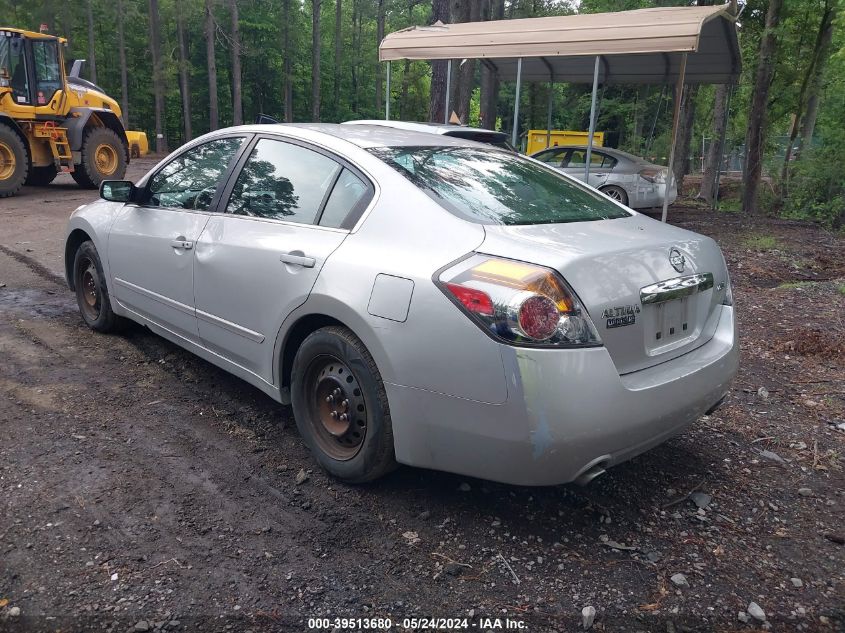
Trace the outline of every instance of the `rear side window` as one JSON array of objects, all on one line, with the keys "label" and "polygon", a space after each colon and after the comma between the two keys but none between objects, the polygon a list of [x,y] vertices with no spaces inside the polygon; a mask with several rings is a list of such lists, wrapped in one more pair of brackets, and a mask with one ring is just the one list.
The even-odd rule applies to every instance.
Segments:
[{"label": "rear side window", "polygon": [[357,176],[348,169],[344,169],[337,180],[320,218],[319,225],[334,228],[351,228],[350,224],[354,224],[353,217],[356,221],[373,195],[370,187]]},{"label": "rear side window", "polygon": [[337,162],[315,151],[286,142],[261,138],[256,145],[238,177],[230,198],[226,211],[235,214],[310,224],[314,223],[325,196],[342,168]]},{"label": "rear side window", "polygon": [[625,210],[551,169],[514,154],[492,149],[488,150],[465,147],[397,147],[393,148],[375,148],[370,151],[401,173],[454,214],[476,223],[510,225],[561,223],[622,218],[631,216]]}]

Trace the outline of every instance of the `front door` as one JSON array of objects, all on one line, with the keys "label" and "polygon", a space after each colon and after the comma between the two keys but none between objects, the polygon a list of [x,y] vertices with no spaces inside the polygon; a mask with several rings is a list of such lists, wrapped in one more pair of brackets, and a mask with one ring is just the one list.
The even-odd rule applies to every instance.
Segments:
[{"label": "front door", "polygon": [[258,140],[236,179],[224,196],[228,201],[224,212],[211,218],[197,243],[194,284],[199,332],[203,345],[269,382],[273,381],[273,347],[282,323],[291,312],[306,301],[325,261],[347,236],[345,218],[360,209],[372,195],[372,188],[347,165],[318,149],[266,136]]},{"label": "front door", "polygon": [[[606,181],[612,169],[612,159],[605,160],[605,155],[599,152],[591,151],[590,162],[589,180],[588,184],[596,188],[601,187]],[[563,171],[569,175],[575,177],[583,182],[585,173],[586,159],[587,149],[572,149],[563,163]]]},{"label": "front door", "polygon": [[123,307],[192,342],[198,341],[193,288],[193,263],[196,244],[207,222],[228,168],[244,141],[244,137],[229,137],[214,140],[189,149],[175,158],[154,174],[139,194],[138,203],[124,205],[118,213],[109,235],[108,254],[114,297]]}]

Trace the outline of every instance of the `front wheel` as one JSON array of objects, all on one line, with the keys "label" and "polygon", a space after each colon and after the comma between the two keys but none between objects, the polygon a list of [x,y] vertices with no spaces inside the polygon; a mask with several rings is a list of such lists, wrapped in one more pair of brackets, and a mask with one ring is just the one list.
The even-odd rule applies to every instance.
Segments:
[{"label": "front wheel", "polygon": [[78,306],[84,321],[93,330],[104,333],[112,332],[118,329],[121,319],[113,312],[102,266],[97,250],[92,241],[86,241],[80,245],[75,256],[73,271],[73,278]]},{"label": "front wheel", "polygon": [[380,477],[396,467],[391,419],[384,386],[373,358],[360,340],[346,327],[331,326],[316,331],[307,337],[298,350],[292,367],[291,390],[293,413],[301,436],[322,467],[337,478],[350,483],[363,483]]}]

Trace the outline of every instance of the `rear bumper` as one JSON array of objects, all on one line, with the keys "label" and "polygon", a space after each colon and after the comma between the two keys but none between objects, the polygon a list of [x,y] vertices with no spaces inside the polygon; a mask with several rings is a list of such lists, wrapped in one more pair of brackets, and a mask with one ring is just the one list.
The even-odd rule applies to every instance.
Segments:
[{"label": "rear bumper", "polygon": [[739,366],[733,308],[723,307],[716,333],[706,344],[678,358],[644,370],[619,376],[606,349],[568,350],[527,349],[502,346],[509,398],[501,405],[491,405],[390,383],[387,388],[394,426],[397,459],[403,463],[519,485],[553,485],[572,481],[593,465],[612,466],[641,453],[679,433],[723,398]]},{"label": "rear bumper", "polygon": [[[665,184],[653,184],[646,186],[637,186],[633,196],[629,195],[629,207],[634,208],[650,208],[662,206],[663,204],[666,191],[666,185]],[[673,204],[677,198],[677,188],[674,182],[669,192],[669,196],[668,204]]]}]

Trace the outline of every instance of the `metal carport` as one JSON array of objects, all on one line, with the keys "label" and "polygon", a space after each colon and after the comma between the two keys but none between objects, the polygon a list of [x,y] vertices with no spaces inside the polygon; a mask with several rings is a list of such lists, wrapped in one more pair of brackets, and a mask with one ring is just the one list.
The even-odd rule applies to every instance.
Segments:
[{"label": "metal carport", "polygon": [[[655,84],[676,83],[675,102],[666,190],[671,186],[681,94],[684,84],[734,84],[742,68],[734,15],[730,5],[695,7],[662,7],[618,12],[462,23],[412,27],[386,35],[379,48],[379,60],[388,62],[386,116],[390,117],[390,61],[395,60],[447,60],[447,95],[444,121],[448,123],[452,60],[479,59],[502,79],[516,81],[513,139],[515,146],[518,127],[520,87],[523,81],[546,82],[593,83],[585,177],[589,175],[590,159],[595,129],[597,90],[599,84]],[[668,196],[664,202],[662,220],[666,221]],[[552,105],[550,97],[549,120]]]}]

